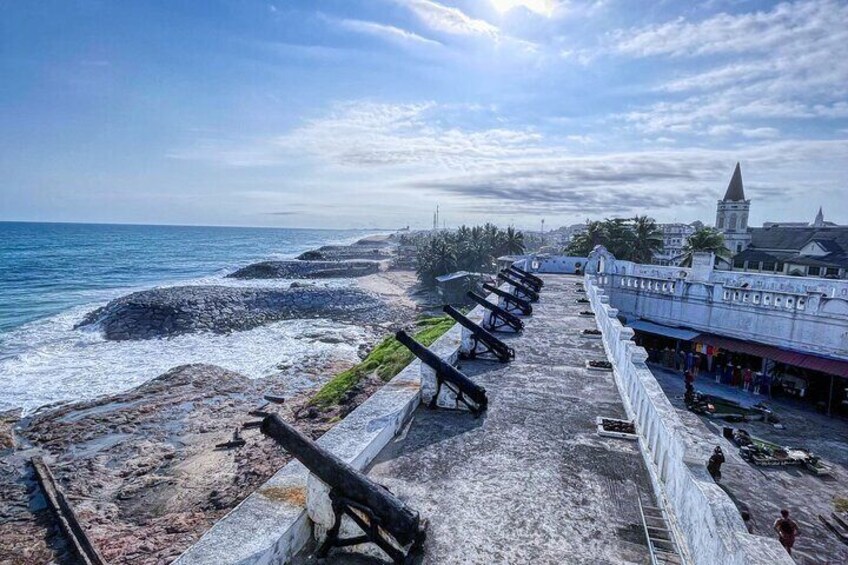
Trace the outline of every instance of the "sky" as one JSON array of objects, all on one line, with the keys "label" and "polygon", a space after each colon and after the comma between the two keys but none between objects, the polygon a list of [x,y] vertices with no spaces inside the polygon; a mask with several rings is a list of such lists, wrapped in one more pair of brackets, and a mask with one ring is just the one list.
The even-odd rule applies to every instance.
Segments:
[{"label": "sky", "polygon": [[820,204],[828,221],[848,222],[848,1],[766,2],[735,0],[637,2],[630,0],[367,0],[39,1],[0,1],[0,220],[350,228],[429,227],[436,204],[446,225],[491,221],[525,228],[552,227],[608,217],[648,214],[661,222],[701,220],[711,225],[736,161],[740,161],[753,225],[768,221],[812,221]]}]

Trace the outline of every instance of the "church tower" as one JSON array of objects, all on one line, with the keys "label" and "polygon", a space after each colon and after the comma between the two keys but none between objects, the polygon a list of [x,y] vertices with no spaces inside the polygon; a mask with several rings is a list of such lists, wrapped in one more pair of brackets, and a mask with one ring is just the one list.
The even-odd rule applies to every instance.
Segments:
[{"label": "church tower", "polygon": [[740,164],[737,163],[733,174],[723,199],[718,201],[717,207],[716,228],[724,234],[726,247],[734,254],[739,253],[747,248],[751,240],[751,236],[748,230],[748,220],[751,200],[745,200]]}]

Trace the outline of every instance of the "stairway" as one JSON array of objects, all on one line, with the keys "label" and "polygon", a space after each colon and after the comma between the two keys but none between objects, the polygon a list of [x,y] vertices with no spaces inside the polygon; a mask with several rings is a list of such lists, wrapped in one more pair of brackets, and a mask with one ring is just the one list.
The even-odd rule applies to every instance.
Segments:
[{"label": "stairway", "polygon": [[643,500],[640,492],[637,497],[639,505],[640,514],[651,558],[652,565],[679,564],[683,563],[672,533],[668,527],[664,511],[660,508],[647,504]]}]

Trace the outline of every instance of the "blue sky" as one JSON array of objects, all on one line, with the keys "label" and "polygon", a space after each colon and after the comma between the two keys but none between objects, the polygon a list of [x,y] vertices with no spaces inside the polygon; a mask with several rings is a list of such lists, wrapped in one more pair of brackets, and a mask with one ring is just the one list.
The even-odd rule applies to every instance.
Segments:
[{"label": "blue sky", "polygon": [[821,204],[828,219],[848,224],[848,2],[831,0],[780,3],[748,1],[675,2],[514,0],[412,0],[124,2],[96,1],[0,2],[0,220],[71,221],[318,227],[428,226],[437,202],[448,225],[487,220],[524,227],[555,226],[596,218],[646,213],[662,221],[714,221],[715,200],[723,194],[736,160],[741,162],[754,225],[767,220],[811,220]]}]

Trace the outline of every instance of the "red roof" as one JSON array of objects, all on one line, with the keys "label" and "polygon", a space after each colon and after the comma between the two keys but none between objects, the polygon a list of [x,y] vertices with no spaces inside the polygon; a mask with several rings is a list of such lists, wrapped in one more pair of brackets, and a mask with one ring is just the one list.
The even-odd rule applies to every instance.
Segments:
[{"label": "red roof", "polygon": [[693,340],[727,350],[769,359],[786,364],[848,378],[848,361],[827,358],[784,350],[772,346],[708,334],[703,334]]}]

